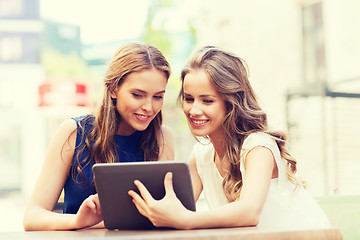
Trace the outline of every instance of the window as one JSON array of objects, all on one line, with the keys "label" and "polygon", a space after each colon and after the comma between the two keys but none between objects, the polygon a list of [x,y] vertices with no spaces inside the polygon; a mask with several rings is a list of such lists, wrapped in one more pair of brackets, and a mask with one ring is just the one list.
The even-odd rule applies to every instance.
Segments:
[{"label": "window", "polygon": [[22,40],[20,37],[16,36],[11,36],[13,37],[6,37],[0,38],[0,62],[11,62],[20,60],[22,57],[23,48],[22,45]]},{"label": "window", "polygon": [[306,84],[309,84],[324,80],[326,76],[325,46],[324,40],[323,17],[322,2],[318,2],[310,5],[305,5],[302,10],[303,28],[303,64],[304,80]]}]

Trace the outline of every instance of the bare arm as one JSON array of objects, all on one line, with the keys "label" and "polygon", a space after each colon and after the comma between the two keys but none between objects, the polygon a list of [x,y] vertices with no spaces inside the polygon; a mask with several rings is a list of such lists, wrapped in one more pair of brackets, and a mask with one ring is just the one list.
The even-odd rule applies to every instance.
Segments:
[{"label": "bare arm", "polygon": [[159,145],[159,161],[174,160],[175,158],[175,143],[174,136],[171,129],[165,125],[163,125],[161,129],[162,131],[162,135],[160,135],[158,139]]},{"label": "bare arm", "polygon": [[142,198],[133,191],[129,192],[141,214],[147,217],[157,226],[164,226],[173,227],[181,229],[207,228],[220,227],[229,227],[250,226],[257,225],[261,211],[267,195],[274,166],[274,159],[271,151],[263,147],[257,147],[250,152],[246,158],[246,175],[243,180],[244,181],[239,200],[225,205],[218,208],[206,211],[192,212],[184,208],[174,193],[172,187],[172,179],[170,174],[166,175],[164,182],[166,193],[165,197],[158,201],[154,200],[143,185],[137,180],[135,184],[139,188]]},{"label": "bare arm", "polygon": [[200,228],[223,227],[230,227],[251,226],[258,225],[259,217],[266,199],[275,162],[273,155],[269,149],[262,147],[258,147],[254,149],[247,155],[245,163],[246,174],[243,180],[243,184],[239,200],[209,211],[193,213],[189,219],[186,228]]},{"label": "bare arm", "polygon": [[[91,196],[85,200],[82,206],[79,210],[80,214],[61,214],[52,212],[58,200],[68,175],[74,151],[76,138],[76,122],[70,119],[65,121],[61,124],[49,146],[45,161],[39,177],[29,202],[25,210],[23,222],[25,230],[60,230],[80,228],[84,227],[87,224],[83,225],[85,216],[90,212],[97,211],[99,212],[97,204],[98,200],[97,196]],[[92,225],[93,222],[88,223]],[[100,221],[93,223],[94,224]]]}]

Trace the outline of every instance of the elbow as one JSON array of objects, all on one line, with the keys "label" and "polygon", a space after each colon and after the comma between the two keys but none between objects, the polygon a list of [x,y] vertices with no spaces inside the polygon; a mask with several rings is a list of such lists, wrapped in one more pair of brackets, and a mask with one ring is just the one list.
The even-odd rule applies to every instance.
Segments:
[{"label": "elbow", "polygon": [[250,215],[248,216],[246,226],[257,226],[259,222],[260,216],[261,215],[254,212],[252,214],[248,214]]},{"label": "elbow", "polygon": [[25,211],[23,218],[23,227],[25,231],[30,231],[32,230],[31,225],[30,217],[28,213],[28,211]]},{"label": "elbow", "polygon": [[23,220],[23,227],[25,231],[30,231],[31,230],[31,226],[28,219],[26,215],[24,215]]},{"label": "elbow", "polygon": [[26,209],[24,213],[23,220],[23,227],[24,231],[32,231],[37,230],[34,226],[34,215],[31,214],[31,210],[30,209]]},{"label": "elbow", "polygon": [[247,210],[243,217],[241,226],[257,226],[259,222],[260,218],[260,216],[262,208],[259,207],[254,205],[249,205],[247,208]]},{"label": "elbow", "polygon": [[24,231],[31,231],[32,230],[29,225],[28,225],[24,223],[23,225]]}]

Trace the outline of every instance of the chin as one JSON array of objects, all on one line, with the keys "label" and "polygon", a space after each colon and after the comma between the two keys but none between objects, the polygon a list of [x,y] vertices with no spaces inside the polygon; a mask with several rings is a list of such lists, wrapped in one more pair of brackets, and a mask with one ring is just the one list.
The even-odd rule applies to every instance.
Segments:
[{"label": "chin", "polygon": [[197,130],[196,128],[196,130],[192,129],[191,131],[193,135],[197,136],[195,137],[201,137],[209,135],[206,133],[207,132]]},{"label": "chin", "polygon": [[139,126],[135,126],[134,129],[138,131],[144,131],[148,128],[149,124],[148,123],[145,127],[144,125]]}]

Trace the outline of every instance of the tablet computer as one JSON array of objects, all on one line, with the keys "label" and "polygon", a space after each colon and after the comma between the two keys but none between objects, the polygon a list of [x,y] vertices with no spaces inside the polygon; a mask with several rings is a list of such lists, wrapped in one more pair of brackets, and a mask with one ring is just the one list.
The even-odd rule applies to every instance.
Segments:
[{"label": "tablet computer", "polygon": [[104,224],[107,229],[151,229],[156,228],[147,218],[140,214],[128,193],[129,189],[140,193],[134,183],[136,179],[142,182],[151,194],[154,199],[159,200],[165,196],[164,179],[166,172],[173,172],[173,185],[175,193],[184,206],[190,210],[195,211],[195,203],[189,169],[187,163],[176,161],[145,161],[147,162],[124,163],[106,163],[94,164],[92,169],[95,177],[95,185],[98,193]]}]

